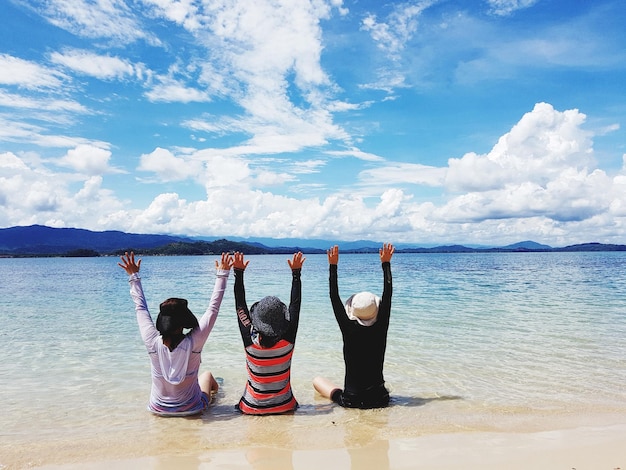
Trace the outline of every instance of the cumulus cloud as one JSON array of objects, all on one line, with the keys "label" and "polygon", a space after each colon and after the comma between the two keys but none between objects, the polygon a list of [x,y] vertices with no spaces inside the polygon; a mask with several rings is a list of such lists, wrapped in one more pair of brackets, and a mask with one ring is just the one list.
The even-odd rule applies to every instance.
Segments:
[{"label": "cumulus cloud", "polygon": [[202,171],[202,163],[198,160],[189,159],[184,156],[177,156],[167,149],[158,148],[149,154],[142,154],[140,160],[139,170],[149,172],[155,173],[161,181],[179,181],[194,177]]},{"label": "cumulus cloud", "polygon": [[1,154],[0,155],[0,167],[6,170],[11,169],[16,169],[23,170],[28,169],[24,162],[11,152],[6,152]]},{"label": "cumulus cloud", "polygon": [[200,182],[205,188],[208,193],[216,188],[230,187],[231,188],[240,188],[249,185],[251,181],[252,172],[248,162],[243,158],[236,156],[229,156],[211,152],[199,151],[193,154],[193,157],[203,162],[204,168],[200,178]]},{"label": "cumulus cloud", "polygon": [[88,175],[99,175],[110,171],[109,165],[109,161],[111,157],[111,151],[96,146],[83,144],[71,149],[62,157],[57,162],[59,165],[68,167],[80,173]]},{"label": "cumulus cloud", "polygon": [[563,112],[556,111],[549,103],[538,103],[531,112],[525,114],[512,130],[500,138],[497,143],[487,155],[479,155],[469,153],[459,159],[450,159],[445,183],[448,188],[454,191],[477,191],[501,188],[507,185],[529,181],[542,186],[556,178],[564,171],[573,168],[577,170],[586,168],[593,164],[593,152],[591,134],[582,128],[586,116],[577,110],[570,110]]},{"label": "cumulus cloud", "polygon": [[[546,103],[539,103],[498,140],[490,152],[484,155],[469,153],[441,168],[382,160],[369,161],[375,168],[362,170],[356,182],[346,181],[323,199],[280,194],[275,187],[288,187],[304,175],[296,166],[282,165],[283,172],[272,170],[268,161],[248,159],[235,155],[226,155],[215,149],[157,149],[141,156],[139,170],[153,174],[151,182],[189,180],[205,187],[206,199],[188,199],[172,191],[158,195],[143,209],[129,209],[107,189],[104,177],[108,167],[110,151],[88,146],[78,146],[65,155],[63,162],[74,174],[51,173],[47,168],[33,169],[24,158],[9,152],[0,155],[0,165],[3,169],[0,183],[0,220],[28,223],[54,222],[58,226],[71,225],[70,204],[80,204],[84,227],[90,220],[93,228],[114,228],[132,231],[180,233],[229,236],[290,237],[340,239],[367,238],[376,240],[413,241],[424,239],[455,242],[518,240],[540,237],[555,244],[574,229],[583,242],[597,236],[599,227],[619,223],[626,215],[626,163],[619,173],[612,175],[594,167],[592,136],[585,128],[585,116],[577,110],[558,111]],[[412,189],[423,186],[444,189],[445,193],[427,202],[417,200]],[[85,184],[78,191],[69,189],[80,174]],[[309,165],[323,172],[327,165],[314,159]],[[18,213],[31,214],[26,221]]]},{"label": "cumulus cloud", "polygon": [[[183,151],[175,153],[168,149],[158,148],[152,152],[141,156],[139,170],[152,173],[154,177],[152,181],[168,182],[190,180],[202,185],[208,193],[218,188],[225,187],[236,187],[240,190],[244,188],[276,186],[295,180],[295,176],[285,171],[275,171],[268,168],[264,161],[251,162],[238,155],[224,155],[215,150]],[[303,173],[297,169],[294,174]]]},{"label": "cumulus cloud", "polygon": [[[605,190],[614,185],[613,179],[602,170],[586,168],[592,164],[590,135],[582,129],[585,116],[575,110],[560,112],[541,102],[502,138],[488,155],[463,156],[461,168],[454,159],[448,168],[433,168],[417,165],[380,162],[380,168],[361,172],[359,184],[382,182],[391,186],[401,184],[441,186],[451,184],[457,194],[441,205],[414,202],[411,194],[396,187],[378,192],[378,202],[372,206],[363,196],[340,194],[329,196],[322,200],[287,197],[253,189],[254,171],[247,166],[249,178],[241,179],[234,197],[228,186],[207,188],[207,201],[188,202],[169,194],[165,201],[155,200],[150,211],[160,213],[158,228],[164,229],[163,221],[170,220],[170,227],[185,227],[193,233],[202,232],[202,220],[212,220],[223,234],[283,237],[356,237],[366,232],[378,239],[387,239],[392,232],[397,239],[410,235],[449,237],[451,229],[456,237],[471,237],[471,233],[464,233],[469,226],[504,236],[521,236],[521,226],[528,232],[542,226],[546,234],[556,235],[564,224],[586,225],[610,210],[622,210],[615,205],[614,192]],[[485,172],[496,174],[487,183],[479,184]],[[220,213],[219,207],[226,208],[226,213]],[[452,174],[451,179],[446,179],[446,173]],[[257,178],[263,178],[262,173],[256,173]]]},{"label": "cumulus cloud", "polygon": [[[56,172],[46,167],[44,163],[34,155],[17,155],[9,152],[0,155],[0,220],[3,226],[41,224],[57,227],[82,227],[86,225],[93,228],[101,226],[100,215],[121,209],[122,205],[116,198],[111,190],[102,187],[102,176],[89,176],[68,172]],[[77,182],[84,181],[83,187],[72,189]]]},{"label": "cumulus cloud", "polygon": [[459,159],[450,159],[445,184],[452,191],[460,193],[436,211],[436,216],[444,220],[458,222],[474,222],[492,219],[511,219],[542,216],[558,222],[566,222],[587,220],[608,210],[612,202],[611,192],[605,190],[613,184],[612,180],[604,171],[590,168],[594,164],[591,134],[583,128],[586,116],[577,110],[557,111],[548,103],[538,103],[532,111],[523,116],[510,132],[504,135],[487,155],[467,154]]}]

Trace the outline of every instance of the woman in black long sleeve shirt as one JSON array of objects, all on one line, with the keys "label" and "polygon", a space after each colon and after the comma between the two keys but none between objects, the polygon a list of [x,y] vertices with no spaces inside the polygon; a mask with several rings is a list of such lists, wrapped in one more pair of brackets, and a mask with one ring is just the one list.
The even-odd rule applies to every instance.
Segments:
[{"label": "woman in black long sleeve shirt", "polygon": [[344,306],[339,295],[337,268],[339,253],[337,245],[328,251],[330,297],[334,314],[342,334],[345,369],[345,378],[343,391],[327,379],[320,377],[314,378],[314,387],[322,395],[345,407],[366,409],[384,407],[389,404],[389,394],[384,384],[383,369],[390,315],[392,291],[392,279],[390,261],[395,248],[390,244],[384,244],[379,253],[382,266],[384,282],[382,299],[368,292],[361,292],[350,297]]}]

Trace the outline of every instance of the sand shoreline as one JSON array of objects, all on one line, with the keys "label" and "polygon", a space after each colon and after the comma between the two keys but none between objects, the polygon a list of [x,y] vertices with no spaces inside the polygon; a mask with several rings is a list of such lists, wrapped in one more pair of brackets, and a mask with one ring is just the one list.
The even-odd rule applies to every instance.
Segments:
[{"label": "sand shoreline", "polygon": [[9,462],[0,462],[0,469],[35,468],[42,470],[115,469],[155,469],[174,468],[183,470],[192,469],[288,469],[300,470],[317,469],[363,469],[482,470],[502,469],[513,470],[556,470],[626,470],[626,423],[606,426],[589,426],[570,429],[526,433],[514,432],[466,432],[431,434],[416,437],[367,440],[352,443],[339,442],[337,446],[294,448],[287,446],[275,446],[251,442],[249,446],[233,448],[206,448],[177,452],[167,451],[129,457],[122,454],[103,456],[97,450],[92,457],[84,454],[72,456],[70,451],[64,458],[57,454],[39,463],[22,461],[13,465]]},{"label": "sand shoreline", "polygon": [[513,408],[480,407],[481,403],[449,396],[406,400],[397,399],[394,406],[375,410],[350,410],[338,407],[309,391],[303,391],[301,407],[294,415],[250,416],[238,414],[232,404],[235,391],[220,395],[220,400],[205,413],[194,418],[158,418],[139,406],[130,406],[115,411],[106,408],[86,414],[74,413],[62,414],[46,413],[19,419],[7,428],[0,429],[0,470],[35,468],[45,470],[112,469],[223,469],[227,470],[266,469],[306,470],[359,469],[488,470],[493,469],[532,470],[626,470],[626,418],[620,405],[601,411],[593,407],[581,409]]}]

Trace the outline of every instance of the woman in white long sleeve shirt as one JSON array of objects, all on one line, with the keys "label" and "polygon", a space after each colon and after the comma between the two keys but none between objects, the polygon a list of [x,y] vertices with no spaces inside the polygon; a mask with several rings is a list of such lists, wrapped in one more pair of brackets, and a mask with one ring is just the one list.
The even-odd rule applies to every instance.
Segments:
[{"label": "woman in white long sleeve shirt", "polygon": [[[152,382],[151,393],[148,409],[155,414],[167,416],[186,416],[200,413],[209,405],[211,394],[217,391],[218,385],[210,372],[199,373],[202,349],[216,321],[233,261],[232,256],[223,253],[220,262],[216,261],[216,279],[212,296],[206,311],[199,321],[188,308],[186,299],[170,298],[160,304],[160,311],[155,325],[149,312],[143,291],[139,273],[141,259],[135,261],[134,252],[121,257],[122,262],[118,264],[129,274],[130,292],[135,305],[136,316],[142,338],[150,357]],[[192,329],[185,335],[182,329]]]}]

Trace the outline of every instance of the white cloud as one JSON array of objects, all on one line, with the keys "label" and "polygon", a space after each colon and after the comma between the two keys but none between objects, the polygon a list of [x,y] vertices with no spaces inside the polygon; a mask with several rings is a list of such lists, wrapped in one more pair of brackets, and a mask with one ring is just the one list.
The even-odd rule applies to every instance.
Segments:
[{"label": "white cloud", "polygon": [[199,102],[207,102],[211,101],[209,94],[205,91],[194,88],[177,81],[169,79],[165,79],[160,83],[155,85],[148,91],[144,94],[151,102],[178,102],[182,103]]},{"label": "white cloud", "polygon": [[291,174],[284,171],[274,171],[268,168],[266,163],[262,161],[254,161],[254,167],[236,152],[232,155],[225,155],[214,149],[181,151],[177,155],[166,149],[158,148],[151,153],[142,155],[139,170],[154,173],[158,180],[164,182],[192,180],[203,186],[208,194],[217,188],[228,187],[235,188],[239,190],[257,187],[277,186],[296,179],[295,175],[298,171]]},{"label": "white cloud", "polygon": [[158,14],[179,25],[181,25],[186,29],[193,31],[197,30],[200,26],[198,11],[198,7],[194,4],[194,0],[143,0],[144,4],[152,6]]},{"label": "white cloud", "polygon": [[379,161],[384,161],[383,157],[370,153],[364,152],[357,148],[350,148],[352,149],[341,151],[329,151],[325,152],[326,154],[338,157],[353,157],[361,160],[374,162]]},{"label": "white cloud", "polygon": [[565,171],[571,169],[583,169],[593,164],[592,154],[593,150],[589,132],[581,128],[586,116],[577,110],[558,112],[549,104],[539,103],[516,124],[510,132],[501,137],[489,154],[480,156],[470,152],[459,159],[449,159],[449,170],[446,177],[446,186],[455,191],[471,190],[476,191],[494,189],[527,181],[544,186]]},{"label": "white cloud", "polygon": [[14,154],[11,152],[7,152],[0,154],[0,167],[4,175],[8,174],[6,172],[18,170],[19,171],[24,171],[28,169],[28,168],[24,162]]},{"label": "white cloud", "polygon": [[70,150],[62,157],[57,162],[58,164],[72,169],[80,173],[88,175],[99,175],[111,171],[108,164],[111,156],[111,151],[91,145],[81,144]]},{"label": "white cloud", "polygon": [[418,27],[418,19],[424,10],[433,5],[437,1],[421,1],[416,4],[408,3],[393,4],[393,9],[384,21],[379,21],[374,14],[370,14],[362,21],[362,29],[369,32],[372,38],[381,49],[391,54],[393,58],[397,58],[397,54],[405,48],[407,42],[411,40]]},{"label": "white cloud", "polygon": [[[593,167],[592,136],[584,130],[585,116],[576,110],[558,111],[548,104],[539,103],[502,137],[487,155],[467,154],[459,159],[451,159],[449,167],[436,168],[423,165],[379,160],[367,162],[377,166],[360,171],[356,182],[346,181],[322,199],[281,195],[276,192],[277,187],[289,187],[302,174],[302,167],[325,171],[325,161],[319,160],[303,161],[301,166],[270,159],[248,160],[240,156],[241,149],[229,154],[217,149],[157,149],[141,157],[140,170],[154,173],[155,181],[189,180],[203,186],[206,192],[205,200],[190,200],[172,192],[157,195],[145,209],[122,205],[104,185],[103,177],[95,173],[107,171],[108,151],[89,147],[89,159],[77,148],[67,153],[64,162],[78,174],[53,173],[44,168],[33,170],[26,160],[13,153],[0,154],[0,166],[4,168],[0,193],[0,220],[7,225],[50,222],[59,226],[72,225],[71,204],[80,205],[82,217],[80,226],[96,229],[112,228],[133,231],[235,236],[252,236],[353,239],[362,238],[398,242],[427,240],[442,243],[500,243],[539,238],[542,242],[557,244],[568,235],[567,243],[588,241],[607,233],[626,216],[626,168],[613,176]],[[455,190],[420,203],[413,189],[420,186]],[[80,190],[69,190],[78,177],[90,173]]]},{"label": "white cloud", "polygon": [[[42,166],[36,155],[18,155],[7,153],[0,155],[0,222],[1,226],[41,224],[57,227],[90,227],[96,229],[100,226],[100,215],[111,211],[120,210],[122,206],[111,191],[101,187],[102,180],[100,176],[86,177],[73,173],[64,173],[54,172]],[[84,186],[75,191],[71,189],[77,181],[84,180]]]},{"label": "white cloud", "polygon": [[374,214],[378,217],[387,218],[401,214],[403,213],[402,204],[410,198],[407,198],[401,190],[397,189],[387,189],[380,197],[380,203],[375,207]]},{"label": "white cloud", "polygon": [[439,187],[443,185],[446,175],[447,170],[444,168],[437,168],[420,164],[391,162],[376,168],[364,170],[359,173],[359,180],[364,184],[372,186],[378,186],[391,187],[395,185],[403,185],[407,184]]},{"label": "white cloud", "polygon": [[[138,227],[144,227],[140,230],[151,230],[161,231],[163,227],[168,227],[170,231],[177,223],[185,211],[186,200],[178,200],[178,195],[174,193],[165,193],[160,195],[155,198],[145,211],[142,212],[136,219],[133,226]],[[180,228],[184,230],[182,226]]]},{"label": "white cloud", "polygon": [[276,186],[281,185],[287,182],[293,181],[297,178],[287,173],[283,173],[277,172],[260,170],[257,174],[255,180],[255,185],[261,187]]},{"label": "white cloud", "polygon": [[227,119],[211,116],[206,116],[206,117],[187,120],[181,122],[181,126],[192,130],[220,135],[235,131],[236,129],[240,129],[239,124],[235,123],[232,119]]},{"label": "white cloud", "polygon": [[141,155],[139,170],[155,173],[161,181],[179,181],[194,177],[202,172],[202,161],[190,159],[184,156],[180,157],[175,155],[167,149],[158,148],[149,154],[145,154]]},{"label": "white cloud", "polygon": [[0,85],[11,85],[30,90],[57,88],[62,86],[66,78],[64,75],[57,71],[46,67],[34,62],[29,61],[6,54],[0,54]]},{"label": "white cloud", "polygon": [[[622,156],[623,164],[621,172],[614,177],[611,194],[612,194],[612,199],[609,212],[613,217],[626,218],[626,154]],[[609,224],[612,224],[612,221],[608,221]]]},{"label": "white cloud", "polygon": [[104,80],[117,79],[122,79],[128,76],[136,75],[135,68],[132,64],[125,60],[107,55],[99,55],[86,50],[70,49],[62,53],[54,52],[50,55],[50,59],[53,63],[58,64],[80,73]]},{"label": "white cloud", "polygon": [[326,160],[316,159],[315,160],[297,161],[291,163],[291,169],[294,174],[306,174],[319,173],[321,168],[326,165]]},{"label": "white cloud", "polygon": [[230,187],[236,191],[243,187],[247,187],[251,181],[252,172],[248,163],[245,159],[235,156],[222,155],[211,151],[201,151],[193,153],[193,158],[202,161],[204,166],[204,170],[199,176],[198,180],[205,188],[208,194],[216,188]]},{"label": "white cloud", "polygon": [[510,14],[518,10],[531,7],[539,1],[537,0],[487,0],[488,4],[492,7],[492,12],[497,15],[505,16]]},{"label": "white cloud", "polygon": [[[86,108],[76,101],[50,98],[36,98],[15,94],[5,92],[0,89],[0,106],[19,109],[59,112],[82,113],[89,112]],[[60,116],[55,112],[55,118],[58,122]]]},{"label": "white cloud", "polygon": [[[91,145],[101,148],[108,148],[109,144],[105,142],[78,137],[62,135],[50,135],[45,133],[46,129],[42,126],[10,120],[7,116],[0,114],[0,142],[9,142],[18,143],[30,146],[33,145],[44,148],[48,147],[57,148],[73,148],[79,145]],[[57,115],[57,122],[62,122],[61,116]]]},{"label": "white cloud", "polygon": [[[247,144],[249,151],[257,153],[273,153],[295,151],[306,147],[324,145],[331,139],[348,139],[348,134],[333,122],[333,117],[325,105],[332,100],[333,85],[321,66],[322,38],[320,20],[329,18],[331,7],[327,2],[311,2],[271,1],[206,3],[201,5],[182,2],[174,3],[154,0],[150,3],[161,16],[182,25],[204,45],[210,60],[202,61],[199,82],[207,87],[206,95],[190,94],[194,101],[200,101],[211,94],[232,99],[242,111],[240,115],[215,122],[207,122],[197,118],[187,120],[185,124],[196,131],[243,132],[251,136]],[[152,100],[179,95],[180,88],[164,82],[146,95]],[[331,6],[340,9],[341,2],[334,1]]]},{"label": "white cloud", "polygon": [[481,156],[471,153],[460,159],[450,159],[446,183],[447,187],[460,193],[434,212],[437,218],[457,223],[480,222],[486,220],[511,220],[519,218],[544,217],[559,223],[576,222],[590,219],[609,210],[613,201],[611,192],[612,180],[603,170],[589,169],[593,163],[591,134],[582,128],[586,117],[577,110],[557,111],[549,104],[539,103],[516,124],[509,133],[502,136],[489,154]]},{"label": "white cloud", "polygon": [[36,5],[26,4],[48,20],[51,24],[68,31],[78,36],[95,39],[99,38],[110,39],[124,44],[133,42],[138,39],[147,39],[153,42],[159,42],[144,32],[133,12],[123,0],[50,0]]}]

